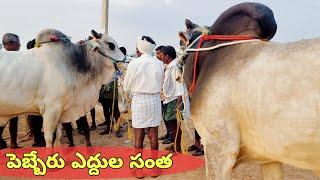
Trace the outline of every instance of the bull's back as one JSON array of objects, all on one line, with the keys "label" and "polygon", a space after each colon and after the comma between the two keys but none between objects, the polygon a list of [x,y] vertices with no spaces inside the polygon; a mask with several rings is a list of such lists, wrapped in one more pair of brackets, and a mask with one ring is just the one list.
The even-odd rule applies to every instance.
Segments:
[{"label": "bull's back", "polygon": [[233,99],[233,106],[236,112],[241,131],[241,140],[243,145],[247,147],[249,152],[253,153],[257,156],[284,162],[304,168],[315,169],[320,169],[320,78],[319,74],[320,70],[320,40],[317,39],[288,44],[271,44],[267,46],[250,59],[234,78]]},{"label": "bull's back", "polygon": [[44,67],[43,63],[33,53],[27,52],[0,52],[0,93],[1,91],[0,100],[0,115],[9,114],[19,114],[23,111],[34,111],[36,107],[32,105],[39,94],[37,94],[39,87],[43,77]]}]

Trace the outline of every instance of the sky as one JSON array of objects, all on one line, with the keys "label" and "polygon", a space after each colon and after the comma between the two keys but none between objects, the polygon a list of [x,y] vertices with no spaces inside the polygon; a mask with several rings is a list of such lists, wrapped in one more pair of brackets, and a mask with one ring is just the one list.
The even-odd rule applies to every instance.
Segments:
[{"label": "sky", "polygon": [[[119,46],[125,46],[130,53],[135,52],[135,46],[136,38],[141,35],[149,35],[156,41],[157,45],[172,45],[178,48],[178,32],[185,29],[184,20],[187,18],[195,22],[200,25],[212,25],[217,18],[223,11],[232,6],[245,1],[237,0],[110,0],[109,25],[109,35],[115,39]],[[0,17],[1,21],[0,30],[0,36],[7,32],[13,32],[20,36],[22,47],[24,50],[28,40],[33,39],[40,30],[48,28],[55,28],[72,37],[72,41],[76,42],[87,37],[92,29],[102,31],[101,21],[102,9],[102,0],[0,0]],[[308,0],[258,0],[254,2],[259,2],[268,6],[273,10],[278,26],[278,30],[276,35],[273,40],[277,42],[290,42],[305,39],[320,37],[320,1]]]}]

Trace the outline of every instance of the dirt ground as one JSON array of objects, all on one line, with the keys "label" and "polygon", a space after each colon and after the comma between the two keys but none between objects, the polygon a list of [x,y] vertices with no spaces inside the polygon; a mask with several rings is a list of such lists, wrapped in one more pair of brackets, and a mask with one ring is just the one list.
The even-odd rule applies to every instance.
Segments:
[{"label": "dirt ground", "polygon": [[[99,127],[97,130],[91,131],[91,141],[94,146],[132,146],[132,141],[128,139],[127,133],[125,133],[123,138],[117,138],[115,134],[105,135],[99,135],[100,129]],[[262,179],[262,175],[259,166],[255,164],[241,164],[236,168],[235,168],[232,174],[232,180],[257,180]],[[320,180],[320,178],[316,176],[316,174],[310,171],[295,168],[291,166],[285,165],[284,170],[285,179],[290,180]],[[182,179],[180,180],[193,179],[205,179],[205,167],[196,170],[185,173],[175,174],[171,175],[161,176],[155,179],[171,180]],[[18,140],[18,144],[23,147],[30,147],[32,143],[32,140],[25,140],[27,131],[25,118],[22,117],[19,122]],[[193,141],[191,136],[193,136],[193,127],[192,122],[187,122],[188,126],[190,129],[190,134],[186,129],[184,135],[188,145],[191,145]],[[96,107],[96,116],[97,124],[100,124],[104,120],[102,108],[99,104]],[[75,142],[75,145],[85,145],[85,141],[84,136],[78,134],[75,130],[73,133]],[[18,178],[0,177],[0,180],[13,180],[28,179],[26,178]],[[4,137],[9,144],[10,139],[8,133],[8,128],[6,128],[4,133]],[[158,134],[162,135],[165,131],[164,125],[162,123]],[[67,141],[66,137],[62,137],[62,143],[66,146]],[[90,112],[87,116],[90,125],[91,122]],[[164,145],[160,144],[160,149],[164,149]],[[148,147],[148,138],[145,143]],[[152,178],[144,178],[147,179],[154,179]],[[204,156],[200,157],[204,159]],[[72,127],[76,127],[75,125]]]}]

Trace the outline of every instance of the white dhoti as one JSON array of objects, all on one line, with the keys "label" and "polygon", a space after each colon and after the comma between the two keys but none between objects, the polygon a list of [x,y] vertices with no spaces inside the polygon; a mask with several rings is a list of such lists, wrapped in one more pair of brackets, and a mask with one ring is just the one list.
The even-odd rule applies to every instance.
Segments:
[{"label": "white dhoti", "polygon": [[162,118],[161,107],[160,93],[153,94],[141,93],[134,93],[132,99],[132,103],[131,107],[132,113],[132,126],[135,128],[144,128],[155,127],[159,126]]}]

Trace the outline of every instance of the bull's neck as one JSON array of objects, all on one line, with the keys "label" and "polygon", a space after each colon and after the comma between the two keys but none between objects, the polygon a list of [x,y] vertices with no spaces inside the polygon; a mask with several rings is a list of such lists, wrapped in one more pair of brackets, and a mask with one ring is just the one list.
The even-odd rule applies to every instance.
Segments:
[{"label": "bull's neck", "polygon": [[[216,58],[220,56],[220,54],[225,54],[226,51],[228,51],[228,47],[218,49],[209,51],[205,51],[199,52],[199,56],[197,65],[196,66],[196,76],[194,76],[194,72],[195,60],[196,53],[194,52],[190,52],[188,56],[186,57],[185,62],[185,66],[184,79],[188,88],[190,88],[192,83],[195,77],[196,85],[195,89],[193,93],[194,94],[198,94],[201,90],[200,85],[206,81],[209,75],[213,71],[215,66],[218,62],[219,60],[220,59]],[[220,43],[220,42],[215,41],[215,42],[211,41],[213,42],[208,41],[210,42],[205,42],[202,47],[204,48],[211,47],[212,47]]]}]

